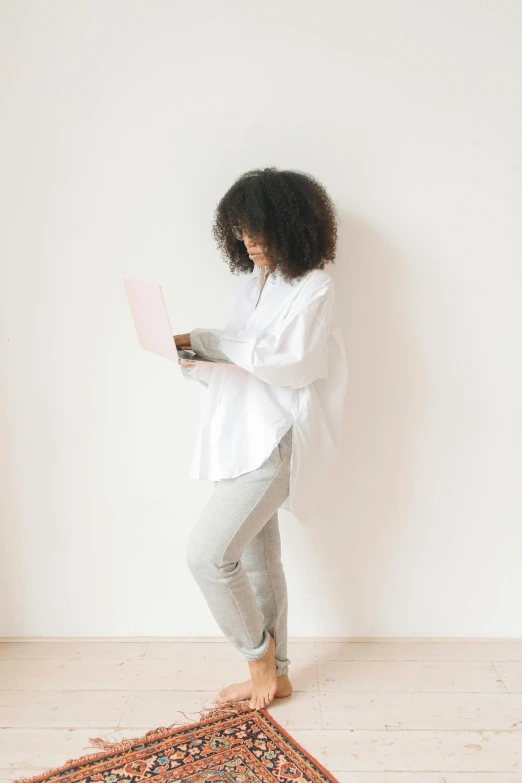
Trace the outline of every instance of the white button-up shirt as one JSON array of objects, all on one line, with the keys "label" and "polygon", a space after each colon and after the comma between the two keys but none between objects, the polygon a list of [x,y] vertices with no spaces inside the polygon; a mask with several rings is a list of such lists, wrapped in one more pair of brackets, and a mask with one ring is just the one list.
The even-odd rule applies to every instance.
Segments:
[{"label": "white button-up shirt", "polygon": [[319,269],[312,270],[299,279],[287,281],[276,271],[269,275],[263,287],[264,272],[257,265],[240,289],[225,329],[194,329],[190,334],[193,350],[212,359],[227,359],[234,364],[197,363],[189,368],[182,368],[185,377],[198,381],[208,388],[198,430],[196,446],[190,473],[191,477],[217,480],[234,477],[253,470],[263,463],[289,428],[293,426],[290,493],[282,508],[291,511],[302,521],[312,521],[320,511],[320,500],[341,444],[348,373],[348,366],[336,311],[334,282],[329,273]]}]

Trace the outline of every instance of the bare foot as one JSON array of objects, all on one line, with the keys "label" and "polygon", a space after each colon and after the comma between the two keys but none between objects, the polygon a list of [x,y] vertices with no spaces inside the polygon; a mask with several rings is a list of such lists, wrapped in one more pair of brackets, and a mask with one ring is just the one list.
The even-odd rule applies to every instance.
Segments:
[{"label": "bare foot", "polygon": [[[252,679],[241,683],[233,684],[222,689],[216,698],[217,704],[224,704],[228,702],[250,699],[252,697],[253,687]],[[292,692],[292,686],[288,674],[277,676],[277,686],[275,694],[275,698],[284,698],[290,696]]]}]

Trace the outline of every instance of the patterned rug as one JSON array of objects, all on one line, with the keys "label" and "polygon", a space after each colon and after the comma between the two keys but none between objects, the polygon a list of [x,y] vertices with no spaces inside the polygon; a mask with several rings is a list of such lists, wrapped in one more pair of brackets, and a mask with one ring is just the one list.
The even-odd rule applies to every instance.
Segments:
[{"label": "patterned rug", "polygon": [[128,739],[112,743],[101,738],[91,739],[91,744],[105,750],[70,761],[63,766],[32,778],[21,778],[17,783],[131,783],[141,783],[152,778],[159,783],[178,781],[182,783],[308,783],[338,783],[337,779],[306,752],[274,719],[265,709],[253,710],[248,707],[248,700],[200,711],[200,720],[185,725],[154,729],[141,738]]}]

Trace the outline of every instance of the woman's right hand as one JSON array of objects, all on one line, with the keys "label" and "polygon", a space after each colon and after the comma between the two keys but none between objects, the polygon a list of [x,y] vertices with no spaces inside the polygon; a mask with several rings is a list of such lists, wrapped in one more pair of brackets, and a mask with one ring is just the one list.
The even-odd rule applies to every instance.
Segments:
[{"label": "woman's right hand", "polygon": [[186,333],[182,334],[173,336],[176,346],[178,350],[191,350],[192,346],[191,345],[190,337],[190,333]]},{"label": "woman's right hand", "polygon": [[193,367],[196,363],[196,362],[179,359],[178,360],[178,364],[179,364],[184,367],[189,368]]}]

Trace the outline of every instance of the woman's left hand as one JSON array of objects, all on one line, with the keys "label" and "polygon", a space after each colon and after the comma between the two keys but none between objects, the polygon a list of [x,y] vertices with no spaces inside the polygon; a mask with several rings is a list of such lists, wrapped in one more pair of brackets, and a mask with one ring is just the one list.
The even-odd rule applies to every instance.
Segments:
[{"label": "woman's left hand", "polygon": [[192,350],[191,342],[190,337],[190,333],[184,333],[186,334],[174,335],[174,339],[176,346],[177,350]]}]

